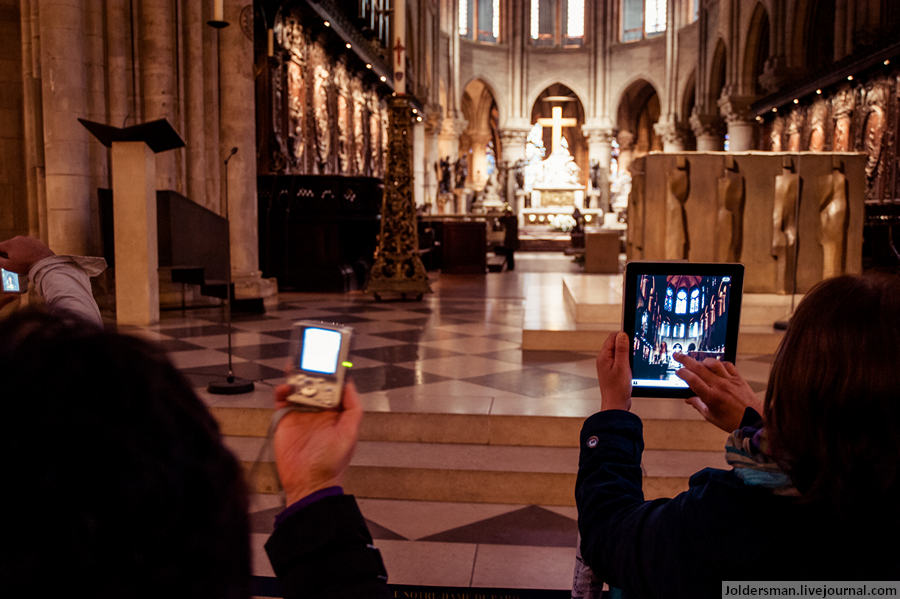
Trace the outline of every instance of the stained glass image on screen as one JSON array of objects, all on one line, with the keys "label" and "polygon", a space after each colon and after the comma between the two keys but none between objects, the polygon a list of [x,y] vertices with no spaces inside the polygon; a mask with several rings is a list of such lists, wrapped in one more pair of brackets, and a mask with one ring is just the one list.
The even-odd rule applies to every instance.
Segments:
[{"label": "stained glass image on screen", "polygon": [[0,269],[0,278],[2,278],[2,288],[4,292],[19,293],[20,289],[18,274],[4,269]]},{"label": "stained glass image on screen", "polygon": [[302,370],[328,374],[335,374],[337,368],[341,343],[341,335],[338,331],[316,328],[305,328],[303,336],[302,350],[300,368]]},{"label": "stained glass image on screen", "polygon": [[719,360],[723,357],[727,331],[728,308],[731,289],[731,278],[726,276],[646,275],[641,275],[638,281],[635,316],[636,320],[633,344],[633,386],[689,387],[674,372],[682,366],[672,356],[676,353],[684,353],[698,360],[711,357]]}]

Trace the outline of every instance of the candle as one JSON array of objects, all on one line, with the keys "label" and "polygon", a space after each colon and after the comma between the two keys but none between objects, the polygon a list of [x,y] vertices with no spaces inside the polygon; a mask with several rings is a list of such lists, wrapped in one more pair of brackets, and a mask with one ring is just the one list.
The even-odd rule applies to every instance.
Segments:
[{"label": "candle", "polygon": [[221,22],[224,21],[224,0],[214,0],[213,5],[213,21],[217,21]]},{"label": "candle", "polygon": [[392,48],[394,71],[394,89],[397,94],[406,94],[406,88],[405,72],[406,62],[406,0],[395,0],[393,26],[393,37],[395,41]]}]

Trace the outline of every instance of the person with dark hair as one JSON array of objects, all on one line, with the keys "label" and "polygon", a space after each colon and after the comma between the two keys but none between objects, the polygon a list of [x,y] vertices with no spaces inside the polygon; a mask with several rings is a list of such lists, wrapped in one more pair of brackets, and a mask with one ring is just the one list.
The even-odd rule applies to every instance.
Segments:
[{"label": "person with dark hair", "polygon": [[633,598],[721,597],[723,581],[772,580],[900,580],[900,552],[895,543],[900,531],[900,395],[895,377],[900,368],[900,279],[895,276],[844,276],[824,281],[811,290],[797,308],[776,354],[764,402],[760,402],[732,364],[709,359],[699,362],[683,354],[675,357],[684,366],[678,373],[697,395],[686,401],[712,423],[730,433],[725,454],[732,470],[705,469],[691,476],[689,489],[672,499],[643,500],[641,462],[643,440],[641,419],[630,413],[631,389],[627,334],[611,334],[597,358],[602,410],[585,421],[581,434],[581,452],[575,492],[583,559],[596,576]]},{"label": "person with dark hair", "polygon": [[[161,349],[147,341],[102,330],[73,315],[58,316],[28,309],[0,321],[0,369],[7,426],[0,445],[7,457],[7,478],[11,485],[1,523],[0,586],[7,597],[41,596],[241,598],[249,597],[250,559],[247,495],[240,464],[223,444],[217,423]],[[386,597],[388,593],[381,561],[353,499],[336,488],[352,452],[362,411],[351,383],[345,389],[343,411],[313,414],[289,413],[280,423],[275,437],[276,463],[289,500],[298,502],[280,516],[270,553],[288,597]],[[324,564],[340,564],[340,576],[332,576],[338,568],[325,569]]]}]

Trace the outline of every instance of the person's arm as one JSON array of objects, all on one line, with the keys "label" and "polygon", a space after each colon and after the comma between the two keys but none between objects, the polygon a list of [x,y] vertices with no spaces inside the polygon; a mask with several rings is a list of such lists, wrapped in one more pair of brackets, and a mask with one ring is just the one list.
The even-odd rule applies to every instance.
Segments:
[{"label": "person's arm", "polygon": [[[354,498],[343,494],[341,483],[355,446],[363,410],[353,384],[349,382],[345,385],[341,411],[290,412],[281,419],[275,433],[274,445],[276,464],[289,506],[276,520],[276,529],[265,545],[270,561],[282,585],[285,597],[340,598],[372,597],[377,599],[390,597],[385,568]],[[276,404],[285,407],[292,388],[284,384],[276,389]]]},{"label": "person's arm", "polygon": [[678,514],[679,504],[666,499],[644,502],[641,462],[643,447],[642,424],[640,418],[629,412],[631,405],[631,371],[628,358],[630,347],[628,336],[620,332],[607,339],[597,358],[598,381],[601,389],[601,411],[586,419],[581,431],[579,465],[575,491],[582,557],[598,578],[640,597],[656,597],[663,580],[670,590],[675,588],[680,575],[677,563],[677,550],[681,541],[683,526]]},{"label": "person's arm", "polygon": [[32,237],[18,236],[0,243],[0,267],[27,276],[43,299],[51,312],[67,312],[102,327],[102,319],[97,305],[93,297],[88,274],[75,258],[70,256],[57,256],[41,241]]}]

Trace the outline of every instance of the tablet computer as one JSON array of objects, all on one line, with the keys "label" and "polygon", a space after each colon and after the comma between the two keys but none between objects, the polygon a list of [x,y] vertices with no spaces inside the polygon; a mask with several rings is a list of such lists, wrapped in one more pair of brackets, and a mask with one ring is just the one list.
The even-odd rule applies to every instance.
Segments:
[{"label": "tablet computer", "polygon": [[698,360],[712,358],[735,362],[740,316],[744,267],[740,264],[725,263],[651,262],[631,262],[626,265],[623,305],[623,324],[631,342],[632,395],[639,397],[689,397],[693,395],[688,385],[674,374],[681,366],[673,357],[674,353],[684,353]]}]

